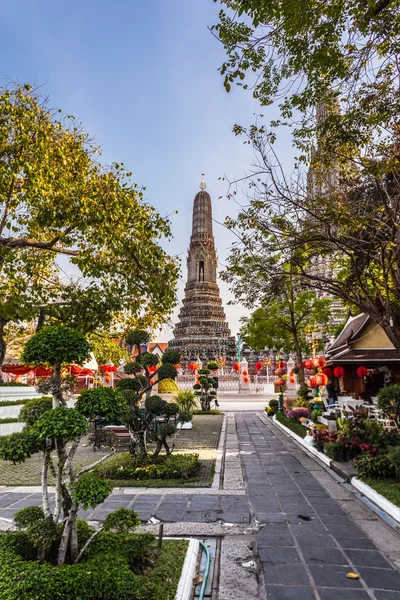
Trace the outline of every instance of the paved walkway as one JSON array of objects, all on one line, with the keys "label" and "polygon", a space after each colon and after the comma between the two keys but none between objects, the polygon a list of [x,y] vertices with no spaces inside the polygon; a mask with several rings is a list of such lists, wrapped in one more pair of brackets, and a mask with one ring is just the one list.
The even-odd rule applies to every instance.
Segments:
[{"label": "paved walkway", "polygon": [[[218,538],[222,541],[217,600],[400,600],[400,574],[393,561],[400,565],[400,537],[361,503],[332,475],[310,457],[260,412],[228,413],[225,431],[225,459],[219,489],[161,490],[117,489],[104,504],[83,515],[89,520],[101,520],[119,505],[135,509],[144,521],[154,517],[165,522],[165,535],[193,535]],[[20,507],[41,503],[39,490],[34,488],[2,488],[0,492],[0,517],[11,518]],[[350,572],[357,572],[361,577],[355,581],[345,576]],[[143,529],[156,532],[159,526],[147,524]]]}]

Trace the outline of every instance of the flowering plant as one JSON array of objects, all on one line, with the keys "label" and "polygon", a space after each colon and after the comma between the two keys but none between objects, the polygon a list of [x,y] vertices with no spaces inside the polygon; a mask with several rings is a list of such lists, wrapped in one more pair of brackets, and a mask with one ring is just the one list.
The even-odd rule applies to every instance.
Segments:
[{"label": "flowering plant", "polygon": [[304,408],[295,408],[297,409],[288,410],[286,413],[286,417],[291,420],[294,421],[300,422],[300,419],[309,417],[309,413],[308,409]]}]

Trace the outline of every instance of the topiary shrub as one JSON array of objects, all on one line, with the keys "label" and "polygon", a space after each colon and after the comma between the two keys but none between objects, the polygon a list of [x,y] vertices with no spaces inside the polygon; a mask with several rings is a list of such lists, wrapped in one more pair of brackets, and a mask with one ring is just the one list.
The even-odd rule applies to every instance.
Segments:
[{"label": "topiary shrub", "polygon": [[48,397],[44,397],[42,398],[29,400],[29,401],[25,403],[19,414],[19,420],[25,422],[29,425],[33,425],[45,412],[52,409],[52,398]]},{"label": "topiary shrub", "polygon": [[84,509],[94,508],[99,504],[103,503],[106,498],[112,493],[112,486],[106,481],[91,475],[89,475],[79,480],[74,486],[73,497],[75,501],[82,505]]},{"label": "topiary shrub", "polygon": [[166,350],[162,356],[162,363],[164,364],[168,363],[174,365],[179,364],[181,359],[181,355],[180,355],[179,351],[170,348]]},{"label": "topiary shrub", "polygon": [[118,391],[120,388],[116,391],[110,388],[100,387],[83,391],[80,395],[75,406],[76,410],[87,418],[92,419],[96,416],[101,417],[107,416],[109,420],[116,420],[123,421],[127,408],[126,398]]},{"label": "topiary shrub", "polygon": [[173,364],[167,363],[165,363],[160,366],[157,372],[158,381],[160,382],[164,379],[172,379],[172,380],[176,379],[177,375],[177,371]]},{"label": "topiary shrub", "polygon": [[276,408],[276,410],[279,406],[279,404],[278,400],[274,399],[271,399],[269,402],[269,407],[274,408]]},{"label": "topiary shrub", "polygon": [[132,390],[136,392],[140,391],[146,387],[146,377],[137,374],[135,378],[124,378],[117,381],[116,386],[117,390]]},{"label": "topiary shrub", "polygon": [[162,380],[158,382],[158,392],[164,394],[178,394],[179,392],[179,388],[175,381],[172,379],[166,378],[168,379],[162,379]]},{"label": "topiary shrub", "polygon": [[394,470],[397,478],[400,479],[400,445],[394,447],[389,449],[388,455],[390,463]]},{"label": "topiary shrub", "polygon": [[137,357],[136,362],[137,363],[143,367],[146,368],[154,366],[158,366],[159,360],[158,356],[149,352],[145,352],[143,353]]},{"label": "topiary shrub", "polygon": [[14,433],[6,436],[0,436],[0,459],[13,462],[14,464],[23,462],[34,454],[42,449],[42,445],[38,438],[37,433],[30,430],[22,430],[24,431]]},{"label": "topiary shrub", "polygon": [[131,346],[139,346],[142,344],[147,344],[150,340],[150,336],[148,332],[144,330],[135,330],[130,332],[126,335],[125,340],[126,344],[130,345]]},{"label": "topiary shrub", "polygon": [[129,375],[134,375],[140,373],[143,369],[143,367],[137,362],[129,362],[125,364],[123,368],[125,373]]}]

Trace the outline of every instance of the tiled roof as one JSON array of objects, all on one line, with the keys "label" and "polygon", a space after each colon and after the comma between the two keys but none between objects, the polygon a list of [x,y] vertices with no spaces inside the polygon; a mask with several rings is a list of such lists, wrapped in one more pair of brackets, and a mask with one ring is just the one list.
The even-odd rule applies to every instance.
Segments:
[{"label": "tiled roof", "polygon": [[391,362],[393,361],[400,362],[400,351],[394,348],[390,349],[348,349],[330,356],[330,362],[340,363],[353,362],[373,362]]},{"label": "tiled roof", "polygon": [[340,348],[347,345],[361,330],[365,325],[369,319],[369,316],[363,313],[349,320],[340,334],[329,348],[327,353],[330,355],[337,351]]}]

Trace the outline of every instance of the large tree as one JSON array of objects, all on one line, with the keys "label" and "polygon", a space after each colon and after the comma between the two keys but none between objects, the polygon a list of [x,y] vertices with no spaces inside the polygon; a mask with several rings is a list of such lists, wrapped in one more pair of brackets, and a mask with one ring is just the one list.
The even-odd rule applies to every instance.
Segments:
[{"label": "large tree", "polygon": [[[228,57],[222,68],[227,91],[234,81],[251,90],[264,107],[278,101],[281,118],[267,124],[262,117],[248,129],[237,125],[234,132],[246,135],[246,141],[256,149],[256,162],[249,174],[249,200],[236,221],[228,219],[228,226],[235,230],[247,252],[261,256],[265,262],[278,256],[272,276],[286,271],[290,253],[293,272],[300,277],[303,286],[338,297],[356,312],[364,311],[380,324],[396,347],[400,346],[400,269],[399,134],[398,46],[400,39],[400,4],[398,0],[374,0],[363,2],[310,0],[221,0],[230,10],[221,13],[216,32],[225,46]],[[300,152],[295,177],[283,169],[273,147],[280,127],[291,126],[293,142]],[[307,179],[303,167],[304,163],[312,168]]]},{"label": "large tree", "polygon": [[257,351],[265,347],[283,349],[288,352],[294,352],[300,369],[300,383],[304,386],[304,371],[302,365],[303,352],[306,348],[305,332],[307,327],[316,323],[326,325],[330,319],[330,300],[326,298],[320,298],[312,291],[302,289],[299,283],[299,277],[295,277],[292,273],[272,275],[271,263],[269,265],[250,253],[247,247],[242,245],[235,248],[228,258],[227,270],[223,274],[223,278],[231,284],[231,288],[236,298],[249,308],[257,307],[250,317],[243,320],[244,324],[243,331],[246,342]]},{"label": "large tree", "polygon": [[[88,135],[74,119],[50,108],[49,102],[27,84],[0,89],[0,289],[8,292],[0,297],[0,327],[9,320],[18,321],[40,313],[43,318],[46,313],[59,320],[82,330],[95,328],[104,320],[109,322],[121,309],[128,309],[134,317],[150,313],[159,320],[168,315],[175,302],[175,285],[178,273],[178,262],[164,251],[160,244],[160,239],[171,237],[169,221],[143,200],[143,189],[131,181],[131,174],[122,163],[115,163],[108,167],[101,166],[99,150],[91,142]],[[71,283],[58,276],[59,286],[54,288],[50,275],[59,272],[54,261],[63,255],[81,272],[81,283]],[[0,330],[0,361],[5,351],[4,340]],[[83,313],[96,318],[90,324],[82,317]]]}]

